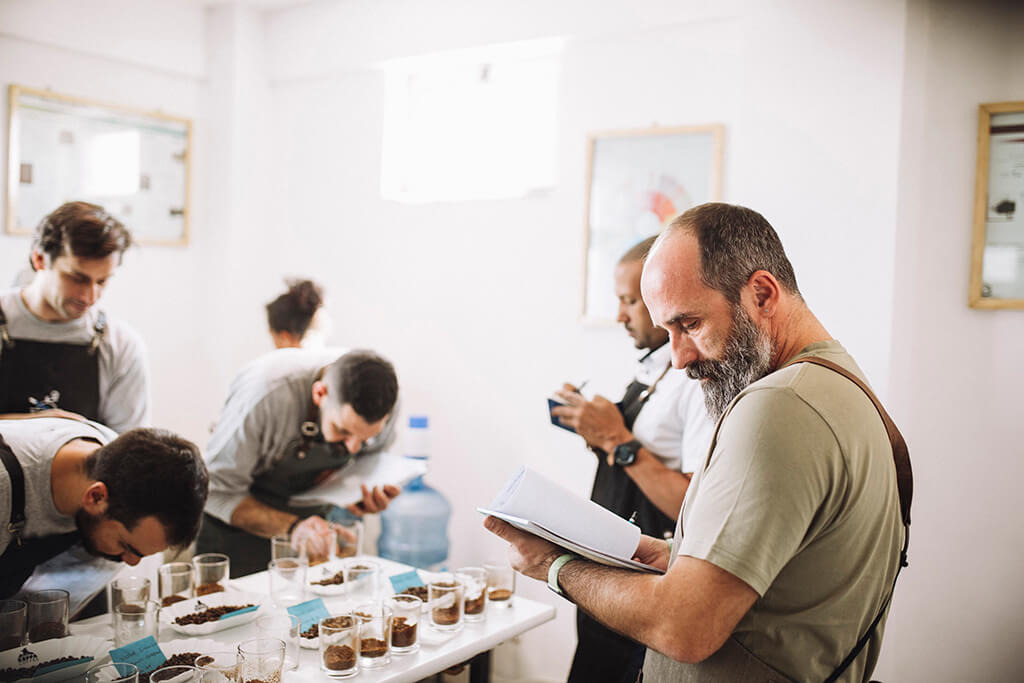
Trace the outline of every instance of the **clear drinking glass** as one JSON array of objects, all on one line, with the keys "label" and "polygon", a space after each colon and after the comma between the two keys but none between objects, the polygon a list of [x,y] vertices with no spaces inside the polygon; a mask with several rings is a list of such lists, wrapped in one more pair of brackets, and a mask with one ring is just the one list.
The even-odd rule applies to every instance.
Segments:
[{"label": "clear drinking glass", "polygon": [[151,595],[151,584],[148,578],[136,575],[117,577],[111,584],[111,610],[123,602],[138,602],[150,600]]},{"label": "clear drinking glass", "polygon": [[159,594],[162,607],[166,607],[178,602],[194,597],[194,568],[189,562],[174,562],[161,565],[158,570]]},{"label": "clear drinking glass", "polygon": [[293,670],[298,667],[300,646],[299,642],[301,619],[295,615],[285,614],[281,615],[260,617],[256,622],[258,635],[262,638],[274,638],[282,640],[286,644],[284,669]]},{"label": "clear drinking glass", "polygon": [[431,627],[438,631],[451,632],[461,630],[463,626],[463,603],[464,597],[462,585],[453,575],[442,575],[436,580],[428,584],[428,606],[431,617],[430,621]]},{"label": "clear drinking glass", "polygon": [[27,603],[21,600],[2,600],[0,604],[0,652],[19,647],[25,644],[27,635]]},{"label": "clear drinking glass", "polygon": [[268,576],[270,596],[276,606],[284,608],[301,603],[304,600],[307,568],[306,562],[300,558],[281,558],[270,562],[268,566]]},{"label": "clear drinking glass", "polygon": [[484,564],[487,575],[488,601],[492,606],[506,608],[512,606],[512,597],[515,591],[515,571],[507,564]]},{"label": "clear drinking glass", "polygon": [[354,599],[372,599],[376,597],[379,583],[380,571],[380,566],[375,562],[360,558],[348,561],[344,568],[345,585],[350,597]]},{"label": "clear drinking glass", "polygon": [[150,683],[204,683],[204,672],[198,668],[193,666],[177,665],[175,666],[163,667],[151,673],[149,677]]},{"label": "clear drinking glass", "polygon": [[354,675],[358,672],[357,659],[357,654],[359,647],[359,627],[355,618],[350,614],[321,619],[318,626],[319,636],[319,649],[321,669],[325,674],[333,678],[346,678]]},{"label": "clear drinking glass", "polygon": [[68,635],[69,602],[69,592],[61,589],[52,589],[32,592],[26,595],[28,640],[33,643],[55,638],[60,638]]},{"label": "clear drinking glass", "polygon": [[338,558],[348,558],[362,555],[364,532],[363,522],[359,519],[349,521],[332,522],[331,525],[336,528],[336,545],[334,549],[334,556]]},{"label": "clear drinking glass", "polygon": [[418,597],[413,595],[399,594],[392,597],[387,601],[393,612],[391,637],[392,653],[399,655],[415,652],[419,649],[418,634],[418,625],[420,620],[423,601]]},{"label": "clear drinking glass", "polygon": [[462,583],[464,592],[464,618],[466,622],[478,622],[485,619],[487,602],[487,577],[485,569],[481,567],[465,567],[456,570],[455,574],[458,580]]},{"label": "clear drinking glass", "polygon": [[239,683],[280,683],[283,669],[286,645],[282,640],[274,638],[258,638],[245,641],[238,645],[238,677]]},{"label": "clear drinking glass", "polygon": [[120,647],[151,635],[158,640],[159,616],[160,604],[154,601],[133,601],[131,602],[123,602],[115,607],[113,613],[114,635],[115,646]]},{"label": "clear drinking glass", "polygon": [[194,557],[192,563],[195,570],[195,595],[200,596],[226,590],[230,572],[230,561],[227,555],[216,553],[204,553]]},{"label": "clear drinking glass", "polygon": [[139,672],[136,666],[129,663],[116,662],[99,665],[91,668],[86,673],[86,679],[87,683],[138,683]]},{"label": "clear drinking glass", "polygon": [[389,605],[376,601],[359,604],[352,613],[359,623],[359,660],[361,667],[368,669],[380,667],[390,663],[390,658],[392,622],[393,611]]},{"label": "clear drinking glass", "polygon": [[205,653],[196,659],[195,663],[198,668],[204,672],[204,683],[232,683],[236,681],[238,668],[238,651],[218,651],[216,652]]},{"label": "clear drinking glass", "polygon": [[271,538],[271,560],[286,558],[296,558],[300,557],[300,552],[291,546],[290,536],[286,535],[279,535]]}]

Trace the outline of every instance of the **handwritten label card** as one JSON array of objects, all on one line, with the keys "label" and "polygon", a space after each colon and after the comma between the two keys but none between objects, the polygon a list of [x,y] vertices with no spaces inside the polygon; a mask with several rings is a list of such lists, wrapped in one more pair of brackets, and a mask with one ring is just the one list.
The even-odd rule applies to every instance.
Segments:
[{"label": "handwritten label card", "polygon": [[287,612],[292,615],[299,617],[301,624],[300,629],[304,631],[308,630],[312,625],[317,623],[324,618],[331,617],[322,599],[317,598],[312,600],[287,608]]},{"label": "handwritten label card", "polygon": [[128,644],[120,648],[116,648],[109,651],[112,661],[130,663],[135,665],[141,673],[149,672],[164,663],[168,659],[161,650],[153,636],[147,637]]},{"label": "handwritten label card", "polygon": [[425,585],[416,570],[413,570],[408,572],[391,576],[389,578],[395,593],[400,593],[406,589],[412,587]]}]

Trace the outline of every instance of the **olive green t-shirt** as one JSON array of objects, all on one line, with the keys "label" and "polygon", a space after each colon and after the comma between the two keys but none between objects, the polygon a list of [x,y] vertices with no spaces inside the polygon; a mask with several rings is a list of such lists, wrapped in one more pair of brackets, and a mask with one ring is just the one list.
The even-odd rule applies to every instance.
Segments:
[{"label": "olive green t-shirt", "polygon": [[[736,627],[733,636],[761,660],[798,681],[823,681],[845,657],[876,616],[892,586],[903,536],[892,451],[884,426],[872,402],[852,381],[827,368],[802,363],[786,366],[744,389],[727,410],[704,468],[695,474],[681,512],[682,538],[679,553],[708,561],[748,583],[761,596]],[[870,643],[842,677],[842,681],[866,681],[877,660],[884,624],[882,619]],[[814,355],[834,362],[865,379],[860,369],[837,341],[827,341],[806,346],[797,357]]]}]

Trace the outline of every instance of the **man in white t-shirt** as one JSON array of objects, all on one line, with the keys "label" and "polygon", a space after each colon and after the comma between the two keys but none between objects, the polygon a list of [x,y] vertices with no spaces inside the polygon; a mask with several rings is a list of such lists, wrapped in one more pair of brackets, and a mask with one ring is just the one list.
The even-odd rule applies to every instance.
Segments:
[{"label": "man in white t-shirt", "polygon": [[143,342],[135,331],[123,323],[108,318],[95,305],[121,261],[123,253],[133,242],[126,227],[96,204],[69,201],[43,219],[35,231],[30,259],[35,275],[26,287],[0,292],[0,415],[6,417],[55,408],[94,420],[118,432],[149,424],[148,370]]},{"label": "man in white t-shirt", "polygon": [[[552,415],[577,431],[598,458],[591,499],[624,518],[633,520],[647,536],[671,537],[691,477],[706,454],[714,424],[707,415],[699,382],[672,368],[668,332],[654,324],[639,291],[643,262],[656,237],[651,237],[635,245],[622,256],[614,271],[615,293],[619,301],[617,322],[622,323],[638,348],[648,352],[639,359],[634,379],[617,405],[599,395],[588,401],[570,384],[557,393],[567,406],[553,408]],[[640,669],[646,649],[642,645],[608,629],[579,610],[577,617],[578,643],[568,681],[578,683],[597,680],[633,683]]]}]

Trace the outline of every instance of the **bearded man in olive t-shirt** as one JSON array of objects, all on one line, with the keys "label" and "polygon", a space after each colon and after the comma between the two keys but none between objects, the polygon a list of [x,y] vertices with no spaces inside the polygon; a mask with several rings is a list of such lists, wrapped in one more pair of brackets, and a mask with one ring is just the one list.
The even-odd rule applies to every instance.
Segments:
[{"label": "bearded man in olive t-shirt", "polygon": [[[512,565],[528,576],[545,581],[603,624],[647,645],[643,681],[823,681],[836,671],[838,681],[867,681],[878,658],[890,593],[899,564],[904,532],[892,443],[873,400],[841,371],[867,384],[855,362],[813,315],[801,297],[792,268],[775,231],[761,215],[745,207],[708,203],[685,212],[666,229],[649,253],[640,288],[654,322],[669,331],[674,366],[701,380],[708,412],[720,422],[709,452],[689,486],[673,543],[642,536],[635,559],[666,570],[662,576],[596,565],[491,517],[484,525],[513,544]],[[867,644],[844,670],[840,665],[868,632]],[[836,369],[800,362],[810,356],[833,364]]]}]

